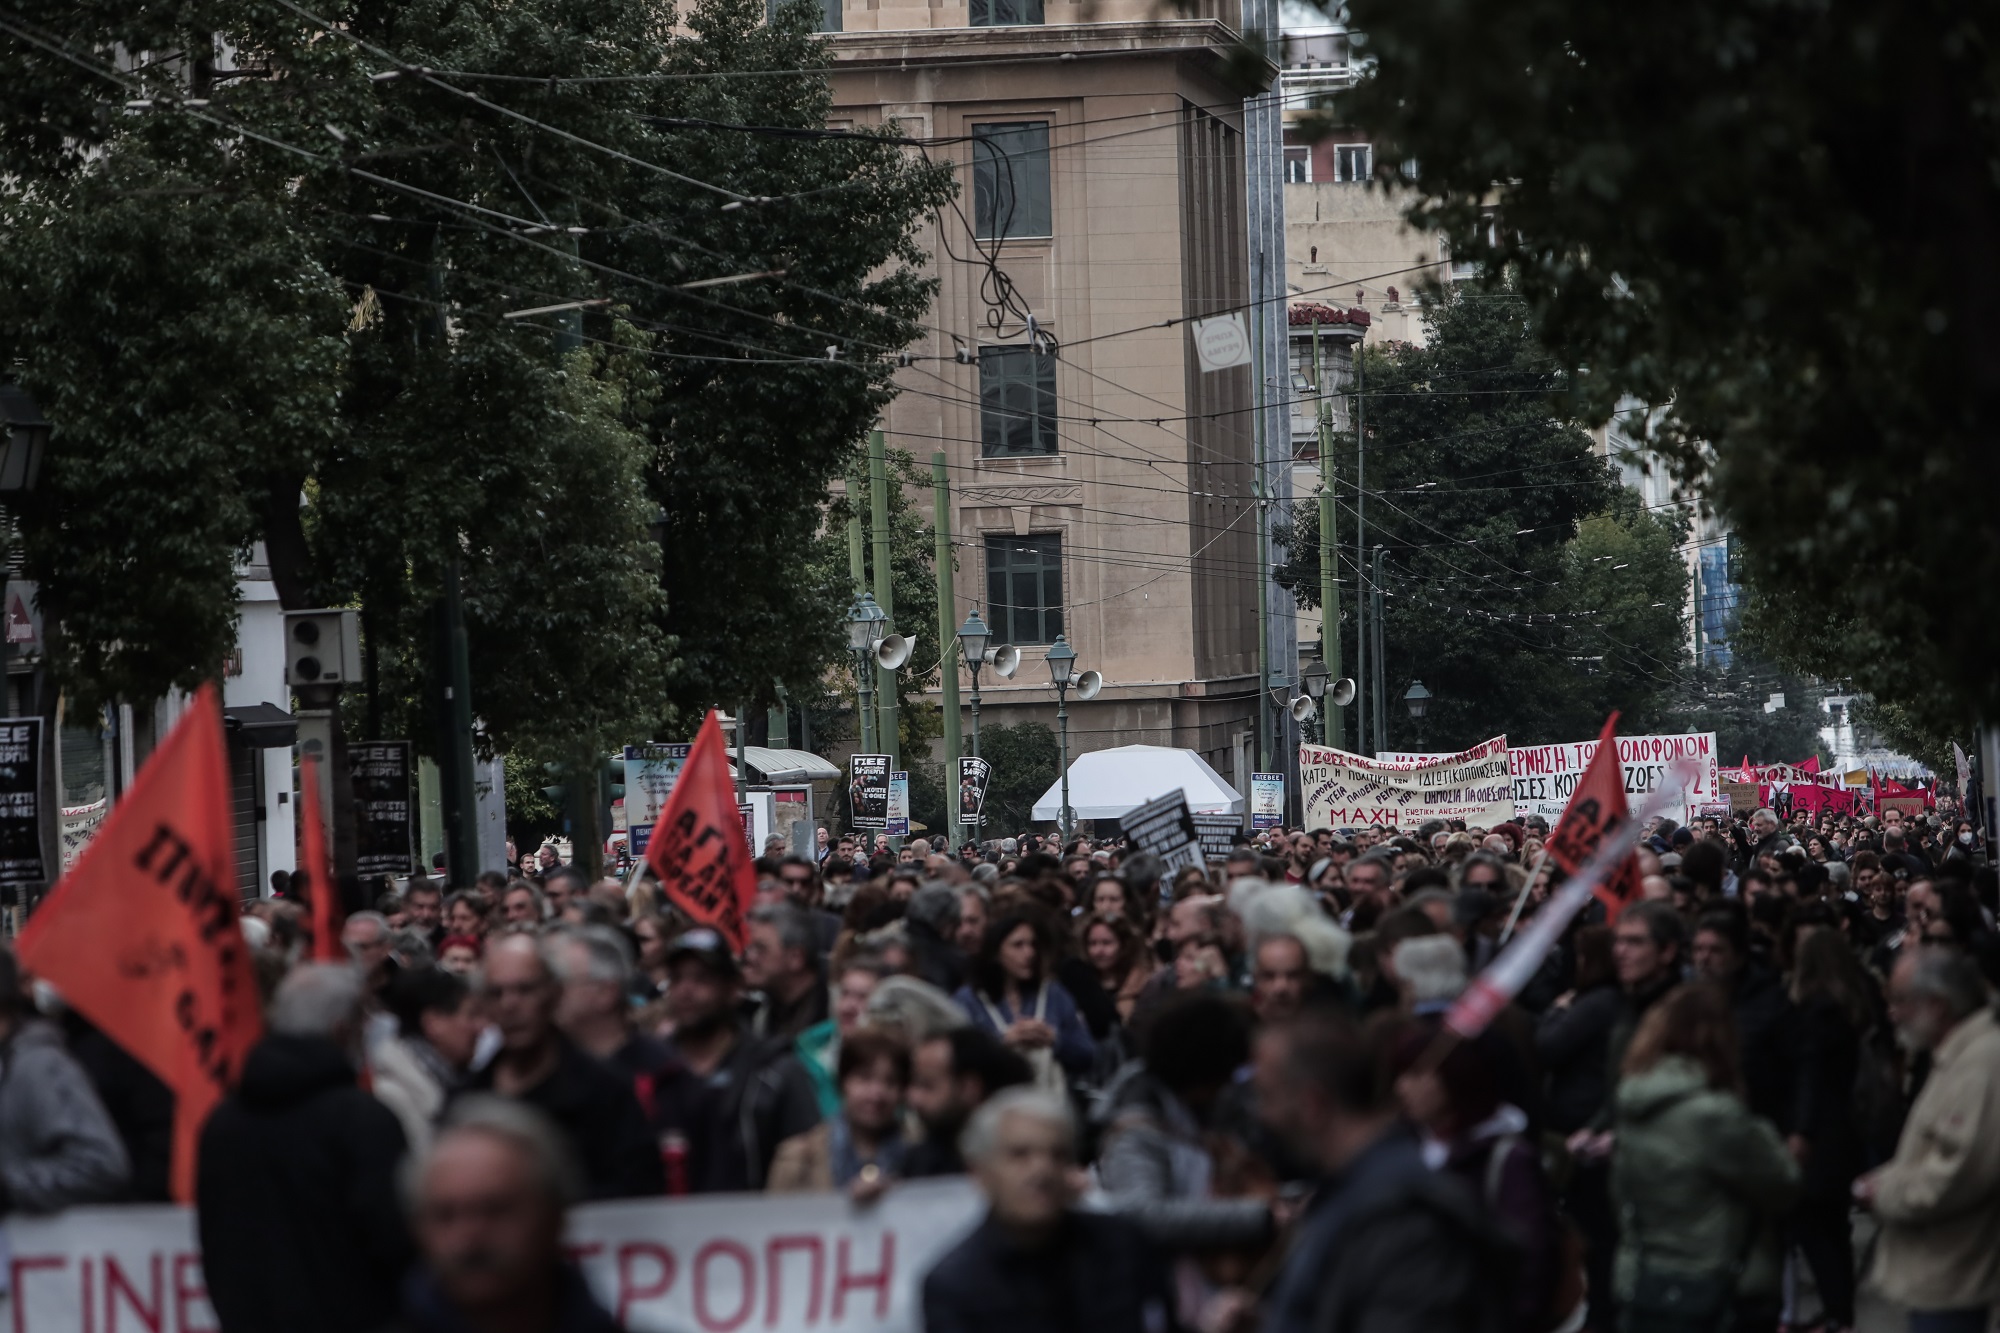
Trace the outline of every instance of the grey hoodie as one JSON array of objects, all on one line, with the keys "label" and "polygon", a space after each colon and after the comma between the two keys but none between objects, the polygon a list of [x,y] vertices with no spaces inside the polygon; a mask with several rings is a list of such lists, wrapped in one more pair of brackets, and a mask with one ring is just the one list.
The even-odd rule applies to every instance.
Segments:
[{"label": "grey hoodie", "polygon": [[46,1213],[78,1205],[113,1201],[121,1195],[131,1175],[127,1151],[83,1068],[70,1056],[57,1029],[46,1020],[30,1019],[0,1049],[0,1211]]}]

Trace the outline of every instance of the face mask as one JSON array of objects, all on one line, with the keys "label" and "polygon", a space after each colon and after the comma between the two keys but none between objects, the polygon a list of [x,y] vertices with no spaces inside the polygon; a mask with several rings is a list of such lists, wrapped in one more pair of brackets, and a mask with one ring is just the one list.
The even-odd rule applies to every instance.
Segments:
[{"label": "face mask", "polygon": [[1970,846],[1974,840],[1974,834],[1970,831],[1962,831],[1957,835],[1959,844]]}]

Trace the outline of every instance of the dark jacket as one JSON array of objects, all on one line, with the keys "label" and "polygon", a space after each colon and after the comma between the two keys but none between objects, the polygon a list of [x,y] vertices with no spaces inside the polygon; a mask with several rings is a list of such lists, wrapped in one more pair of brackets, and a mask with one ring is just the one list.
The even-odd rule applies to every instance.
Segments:
[{"label": "dark jacket", "polygon": [[89,1077],[126,1150],[132,1170],[128,1187],[121,1197],[127,1202],[169,1203],[175,1096],[165,1083],[116,1043],[72,1013],[66,1017],[71,1053]]},{"label": "dark jacket", "polygon": [[1779,976],[1755,962],[1747,964],[1731,988],[1731,1002],[1738,1030],[1743,1078],[1750,1110],[1770,1121],[1782,1134],[1791,1132],[1796,1091],[1796,1032],[1793,1008]]},{"label": "dark jacket", "polygon": [[705,1193],[763,1190],[779,1143],[815,1128],[822,1117],[813,1081],[786,1039],[759,1040],[743,1032],[715,1070],[704,1077],[694,1072],[676,1051],[675,1065],[655,1082],[654,1124],[662,1135],[678,1134],[686,1140],[690,1193]]},{"label": "dark jacket", "polygon": [[1479,1201],[1456,1179],[1429,1170],[1413,1137],[1401,1127],[1389,1130],[1336,1177],[1323,1183],[1297,1228],[1286,1262],[1266,1302],[1262,1333],[1485,1333],[1505,1327],[1511,1301],[1513,1248],[1487,1219]]},{"label": "dark jacket", "polygon": [[1547,1076],[1546,1108],[1549,1128],[1565,1133],[1573,1132],[1589,1123],[1607,1104],[1612,1086],[1608,1064],[1608,1043],[1622,1006],[1622,998],[1615,984],[1604,984],[1580,994],[1566,1008],[1549,1010],[1539,1022],[1534,1041]]},{"label": "dark jacket", "polygon": [[[430,1274],[420,1269],[413,1272],[405,1290],[402,1318],[392,1328],[392,1333],[473,1333],[473,1327],[453,1308]],[[558,1277],[553,1321],[542,1327],[545,1333],[620,1333],[621,1325],[599,1305],[575,1266],[564,1264]]]},{"label": "dark jacket", "polygon": [[1133,1223],[1116,1216],[1071,1212],[1056,1236],[1039,1248],[1031,1250],[1015,1245],[990,1217],[935,1265],[922,1282],[924,1333],[1158,1333],[1173,1326],[1167,1267]]},{"label": "dark jacket", "polygon": [[906,942],[910,960],[909,972],[948,995],[954,992],[965,982],[966,960],[956,946],[939,935],[929,923],[912,918],[905,918]]},{"label": "dark jacket", "polygon": [[1214,1165],[1202,1124],[1185,1102],[1136,1064],[1106,1093],[1111,1104],[1110,1121],[1097,1165],[1098,1180],[1117,1212],[1137,1222],[1154,1243],[1177,1250],[1257,1245],[1271,1238],[1273,1224],[1269,1206],[1259,1197],[1219,1197],[1207,1191]]},{"label": "dark jacket", "polygon": [[[628,1077],[583,1052],[567,1038],[558,1036],[559,1052],[556,1068],[539,1084],[518,1095],[518,1099],[548,1114],[569,1138],[584,1172],[587,1197],[594,1199],[658,1196],[665,1192],[665,1179],[659,1150]],[[466,1091],[493,1092],[494,1067],[490,1065],[472,1078]]]},{"label": "dark jacket", "polygon": [[1840,1006],[1828,998],[1811,998],[1796,1009],[1797,1059],[1796,1094],[1790,1117],[1791,1130],[1805,1138],[1810,1148],[1803,1165],[1801,1197],[1821,1207],[1833,1202],[1844,1209],[1852,1182],[1865,1166],[1863,1140],[1857,1117],[1856,1092],[1862,1038]]},{"label": "dark jacket", "polygon": [[1606,1042],[1606,1059],[1605,1066],[1607,1085],[1613,1091],[1591,1123],[1591,1128],[1608,1129],[1613,1116],[1612,1105],[1617,1085],[1621,1078],[1626,1053],[1644,1015],[1652,1006],[1681,983],[1678,971],[1674,971],[1637,992],[1619,990],[1619,1007]]},{"label": "dark jacket", "polygon": [[357,1086],[355,1070],[344,1050],[326,1038],[272,1035],[250,1051],[238,1089],[211,1114],[201,1135],[197,1186],[198,1230],[208,1294],[223,1333],[358,1333],[383,1327],[397,1308],[399,1286],[412,1255],[394,1179],[406,1142],[396,1115]]}]

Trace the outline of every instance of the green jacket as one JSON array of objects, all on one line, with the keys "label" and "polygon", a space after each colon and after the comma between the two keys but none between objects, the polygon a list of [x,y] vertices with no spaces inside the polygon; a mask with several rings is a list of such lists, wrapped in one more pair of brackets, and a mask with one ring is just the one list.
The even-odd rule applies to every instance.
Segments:
[{"label": "green jacket", "polygon": [[1691,1275],[1722,1274],[1742,1264],[1738,1295],[1767,1295],[1778,1290],[1780,1248],[1773,1225],[1794,1200],[1800,1177],[1798,1166],[1769,1122],[1753,1115],[1735,1093],[1708,1088],[1703,1069],[1689,1058],[1667,1056],[1648,1072],[1623,1078],[1616,1089],[1611,1188],[1621,1225],[1613,1286],[1620,1299],[1631,1298],[1642,1262],[1651,1270]]}]

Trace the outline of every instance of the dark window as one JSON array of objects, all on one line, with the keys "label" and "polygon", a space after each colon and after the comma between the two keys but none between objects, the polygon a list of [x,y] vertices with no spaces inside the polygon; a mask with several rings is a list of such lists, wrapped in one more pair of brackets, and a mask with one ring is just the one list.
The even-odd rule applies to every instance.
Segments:
[{"label": "dark window", "polygon": [[1025,536],[988,536],[986,542],[988,610],[996,642],[1016,644],[1049,644],[1063,631],[1061,557],[1061,537],[1057,533]]},{"label": "dark window", "polygon": [[970,0],[970,26],[1004,26],[1039,25],[1044,23],[1042,0]]},{"label": "dark window", "polygon": [[988,458],[1058,453],[1055,358],[1026,346],[980,347],[979,358],[982,454]]},{"label": "dark window", "polygon": [[1052,232],[1050,194],[1048,121],[977,125],[973,126],[975,225],[979,239],[1051,236]]},{"label": "dark window", "polygon": [[[819,31],[838,32],[843,30],[843,0],[818,0],[820,15]],[[778,6],[791,0],[765,0],[767,21],[775,22]]]}]

